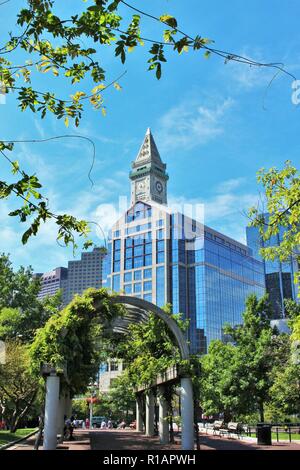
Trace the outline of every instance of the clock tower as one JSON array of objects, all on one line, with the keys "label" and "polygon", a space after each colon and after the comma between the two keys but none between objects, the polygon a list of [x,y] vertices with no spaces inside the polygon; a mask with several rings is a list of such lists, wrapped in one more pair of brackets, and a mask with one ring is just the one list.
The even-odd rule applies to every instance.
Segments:
[{"label": "clock tower", "polygon": [[131,205],[132,205],[139,201],[148,202],[152,201],[160,204],[167,205],[167,185],[168,175],[166,172],[166,165],[162,161],[150,130],[148,127],[143,143],[135,160],[132,163],[132,171],[130,172],[131,188]]}]

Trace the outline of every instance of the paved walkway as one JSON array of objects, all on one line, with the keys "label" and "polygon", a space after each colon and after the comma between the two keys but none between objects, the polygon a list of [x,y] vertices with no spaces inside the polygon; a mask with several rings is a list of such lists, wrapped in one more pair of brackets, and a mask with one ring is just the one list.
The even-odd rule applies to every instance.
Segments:
[{"label": "paved walkway", "polygon": [[[97,430],[75,430],[74,435],[75,441],[66,441],[62,444],[58,446],[58,449],[65,450],[180,450],[180,442],[176,436],[176,444],[161,446],[158,437],[149,438],[140,433],[130,430]],[[201,450],[300,450],[300,443],[278,442],[274,442],[272,446],[258,446],[255,439],[250,440],[246,438],[242,440],[235,438],[222,437],[204,434],[200,434],[200,440]],[[34,442],[34,436],[8,449],[9,450],[33,450]]]},{"label": "paved walkway", "polygon": [[180,443],[178,439],[175,439],[176,444],[160,445],[158,437],[148,437],[138,432],[125,429],[126,430],[97,430],[90,433],[91,449],[94,450],[166,450],[180,450]]}]

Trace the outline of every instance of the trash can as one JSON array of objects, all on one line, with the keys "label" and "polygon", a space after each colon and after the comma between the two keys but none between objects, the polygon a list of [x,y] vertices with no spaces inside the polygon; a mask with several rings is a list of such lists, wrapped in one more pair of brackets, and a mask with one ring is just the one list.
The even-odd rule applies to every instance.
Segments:
[{"label": "trash can", "polygon": [[257,444],[260,445],[272,445],[271,432],[271,424],[259,423],[257,425]]}]

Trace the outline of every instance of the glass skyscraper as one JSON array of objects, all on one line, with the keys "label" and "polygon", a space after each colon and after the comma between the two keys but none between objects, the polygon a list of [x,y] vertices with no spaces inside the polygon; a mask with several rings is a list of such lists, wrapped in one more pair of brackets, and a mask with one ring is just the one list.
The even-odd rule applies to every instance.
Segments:
[{"label": "glass skyscraper", "polygon": [[181,213],[170,210],[167,206],[167,179],[166,166],[162,162],[150,130],[148,129],[139,153],[132,165],[130,176],[132,186],[130,207],[112,227],[105,267],[106,275],[104,284],[114,291],[144,299],[160,306],[170,303],[174,313],[182,313],[190,322],[188,336],[192,353],[205,353],[211,340],[223,337],[223,327],[225,323],[236,324],[241,323],[246,298],[250,293],[263,294],[265,287],[263,267],[261,262],[252,257],[250,248],[206,226],[201,222]]},{"label": "glass skyscraper", "polygon": [[[255,258],[263,263],[264,274],[265,278],[266,290],[269,295],[269,299],[272,305],[274,313],[274,319],[285,318],[284,299],[291,299],[298,300],[297,292],[297,288],[294,282],[294,273],[298,271],[299,269],[296,257],[290,257],[285,263],[278,260],[272,261],[264,260],[260,254],[260,249],[269,246],[278,246],[283,239],[285,228],[280,226],[278,234],[274,235],[267,241],[263,240],[257,227],[246,227],[247,239],[247,245],[252,249],[253,255]],[[268,220],[268,215],[265,213],[265,219]]]}]

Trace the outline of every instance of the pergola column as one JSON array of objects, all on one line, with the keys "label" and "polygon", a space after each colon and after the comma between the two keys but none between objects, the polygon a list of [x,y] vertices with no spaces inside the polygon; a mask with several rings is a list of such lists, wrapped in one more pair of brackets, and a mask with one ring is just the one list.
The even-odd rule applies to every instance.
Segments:
[{"label": "pergola column", "polygon": [[136,395],[136,431],[141,432],[143,432],[143,426],[142,409],[142,401],[139,395]]},{"label": "pergola column", "polygon": [[160,442],[161,444],[165,444],[169,443],[169,423],[167,417],[168,408],[168,404],[164,396],[165,388],[164,386],[159,386],[158,389],[158,394],[159,416],[159,434]]},{"label": "pergola column", "polygon": [[57,445],[57,420],[59,403],[59,399],[60,379],[55,372],[51,372],[46,379],[46,390],[45,413],[44,436],[43,450],[55,450]]},{"label": "pergola column", "polygon": [[193,395],[193,391],[191,378],[181,378],[181,407],[182,429],[182,450],[194,450],[194,416]]},{"label": "pergola column", "polygon": [[63,442],[64,432],[64,427],[65,419],[64,421],[65,409],[65,395],[63,394],[61,394],[59,398],[58,410],[57,419],[57,434],[61,435],[60,436],[59,443]]},{"label": "pergola column", "polygon": [[150,436],[149,437],[154,435],[154,411],[155,413],[154,404],[154,396],[152,390],[150,389],[146,394],[146,426],[145,432],[146,436]]}]

